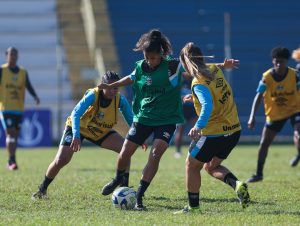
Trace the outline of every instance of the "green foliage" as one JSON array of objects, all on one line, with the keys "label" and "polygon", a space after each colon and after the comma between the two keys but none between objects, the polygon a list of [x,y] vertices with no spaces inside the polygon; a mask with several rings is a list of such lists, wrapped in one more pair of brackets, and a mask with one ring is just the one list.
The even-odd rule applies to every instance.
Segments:
[{"label": "green foliage", "polygon": [[[115,174],[116,154],[103,149],[83,147],[79,153],[75,153],[70,164],[63,168],[48,190],[49,199],[33,202],[31,196],[41,182],[49,164],[55,156],[56,148],[31,150],[25,149],[18,149],[17,158],[20,169],[14,172],[9,171],[4,168],[6,161],[6,153],[1,151],[0,166],[0,225],[129,225],[300,225],[300,169],[300,165],[294,169],[289,166],[289,161],[297,151],[292,145],[271,146],[265,166],[264,181],[248,185],[252,201],[250,207],[244,210],[240,206],[232,189],[227,185],[209,176],[206,172],[202,171],[201,204],[201,213],[182,215],[173,215],[173,212],[183,208],[187,203],[187,198],[185,186],[185,158],[177,159],[173,157],[174,149],[170,147],[163,157],[157,174],[145,195],[144,203],[148,207],[148,212],[122,211],[114,208],[111,202],[111,196],[101,196],[100,190]],[[240,180],[246,180],[255,171],[257,154],[257,146],[247,146],[239,145],[224,163]],[[149,150],[145,153],[139,149],[132,160],[130,183],[136,190],[141,175],[142,169],[147,159]],[[183,149],[187,152],[187,147]]]}]

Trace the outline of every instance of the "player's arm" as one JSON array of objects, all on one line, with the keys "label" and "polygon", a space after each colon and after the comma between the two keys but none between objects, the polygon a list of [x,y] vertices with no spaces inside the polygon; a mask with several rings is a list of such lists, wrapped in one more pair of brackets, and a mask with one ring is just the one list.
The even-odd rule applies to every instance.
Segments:
[{"label": "player's arm", "polygon": [[216,65],[222,69],[236,69],[238,68],[240,64],[239,60],[233,59],[228,59],[226,57],[223,63],[218,63],[214,64]]},{"label": "player's arm", "polygon": [[71,114],[72,124],[72,128],[73,138],[70,147],[74,152],[79,151],[81,146],[80,133],[80,119],[81,117],[85,112],[94,102],[96,98],[94,93],[91,89],[91,91],[87,92],[83,98],[79,101],[73,110]]},{"label": "player's arm", "polygon": [[130,85],[134,83],[136,71],[134,70],[130,75],[126,76],[119,80],[113,83],[108,84],[104,83],[99,84],[98,87],[100,89],[116,88],[125,86]]},{"label": "player's arm", "polygon": [[120,100],[119,107],[120,111],[122,114],[129,127],[130,127],[133,121],[133,114],[132,109],[129,103],[125,97],[126,96],[120,95]]},{"label": "player's arm", "polygon": [[258,110],[263,98],[263,93],[266,91],[267,87],[263,80],[262,79],[259,83],[257,90],[257,93],[255,97],[254,98],[252,105],[251,111],[248,122],[248,127],[249,129],[253,129],[255,125],[255,117],[256,113]]},{"label": "player's arm", "polygon": [[34,101],[35,99],[37,106],[40,102],[40,100],[35,91],[32,85],[31,84],[27,71],[26,73],[26,87],[28,91],[31,95],[32,97],[33,95]]},{"label": "player's arm", "polygon": [[193,86],[193,91],[195,94],[201,105],[201,111],[198,119],[195,125],[194,126],[190,131],[188,135],[195,140],[199,139],[200,133],[202,128],[204,128],[207,124],[212,112],[213,108],[213,102],[211,94],[209,90],[206,86],[200,85],[197,85]]}]

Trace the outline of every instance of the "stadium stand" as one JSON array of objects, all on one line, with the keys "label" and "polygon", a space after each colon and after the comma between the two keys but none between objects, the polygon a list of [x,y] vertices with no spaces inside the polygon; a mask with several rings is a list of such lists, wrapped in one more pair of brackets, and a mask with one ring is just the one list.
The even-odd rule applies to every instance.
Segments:
[{"label": "stadium stand", "polygon": [[[243,140],[249,140],[258,139],[264,122],[263,108],[261,108],[257,117],[258,122],[255,131],[248,131],[247,123],[256,89],[263,72],[272,66],[270,55],[271,48],[281,44],[292,50],[298,47],[300,32],[296,27],[300,22],[300,18],[296,17],[300,4],[298,0],[291,0],[287,5],[279,1],[272,1],[272,11],[266,10],[270,7],[269,2],[262,2],[257,0],[246,2],[235,0],[229,2],[220,0],[210,1],[199,1],[195,0],[177,1],[167,0],[163,1],[155,0],[145,3],[137,0],[125,1],[107,1],[114,36],[120,61],[122,74],[129,74],[134,66],[134,62],[142,57],[140,53],[132,52],[136,42],[142,33],[146,32],[152,28],[159,28],[170,38],[174,49],[174,57],[178,56],[180,50],[186,42],[192,41],[200,45],[206,55],[216,55],[215,62],[224,61],[224,13],[226,12],[230,14],[231,52],[232,57],[240,60],[241,64],[239,69],[227,74],[232,85],[238,107],[243,129]],[[288,122],[277,140],[284,139],[291,134],[290,126]],[[290,65],[295,67],[295,63],[291,60]]]},{"label": "stadium stand", "polygon": [[[10,46],[15,46],[19,51],[19,59],[18,63],[27,69],[32,83],[41,100],[41,105],[37,108],[51,109],[52,115],[52,129],[54,139],[59,137],[58,131],[62,131],[65,118],[73,107],[72,92],[68,75],[68,68],[65,62],[64,50],[59,41],[59,32],[56,11],[56,0],[50,0],[45,1],[31,0],[24,1],[20,0],[2,0],[0,10],[0,51],[3,55],[2,62],[5,62],[5,50]],[[26,108],[36,108],[34,101],[29,95],[26,95]],[[60,124],[57,122],[63,122]]]}]

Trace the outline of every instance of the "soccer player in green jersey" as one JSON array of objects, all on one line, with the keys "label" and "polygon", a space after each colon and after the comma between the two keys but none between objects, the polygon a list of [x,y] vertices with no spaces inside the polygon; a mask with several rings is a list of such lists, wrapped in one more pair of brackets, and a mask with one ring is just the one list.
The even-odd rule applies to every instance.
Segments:
[{"label": "soccer player in green jersey", "polygon": [[144,55],[144,59],[136,62],[135,68],[131,74],[114,83],[108,84],[101,84],[100,88],[117,87],[131,85],[134,93],[133,98],[133,112],[134,114],[133,123],[127,135],[121,151],[118,158],[116,174],[115,178],[103,187],[102,192],[103,195],[108,195],[112,193],[116,187],[120,185],[123,179],[126,167],[131,157],[140,145],[153,133],[153,144],[149,156],[148,161],[144,169],[137,192],[137,203],[135,207],[136,210],[145,210],[142,199],[144,194],[158,170],[160,160],[167,148],[176,128],[176,124],[183,123],[183,117],[181,97],[181,78],[184,71],[178,59],[172,59],[168,57],[172,52],[172,48],[168,38],[157,29],[154,29],[142,35],[136,45],[134,51],[142,51]]}]

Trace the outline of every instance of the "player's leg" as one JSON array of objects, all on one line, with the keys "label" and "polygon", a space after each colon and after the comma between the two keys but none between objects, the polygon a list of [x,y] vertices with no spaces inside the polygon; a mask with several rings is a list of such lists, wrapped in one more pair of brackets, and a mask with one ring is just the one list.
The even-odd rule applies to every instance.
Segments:
[{"label": "player's leg", "polygon": [[248,183],[257,182],[263,180],[263,170],[266,158],[267,158],[268,150],[277,133],[280,131],[283,126],[285,122],[280,121],[279,123],[275,122],[271,125],[268,125],[264,126],[258,152],[258,156],[256,173],[252,177],[247,180]]},{"label": "player's leg", "polygon": [[122,147],[121,151],[118,156],[116,174],[114,178],[102,188],[102,194],[104,195],[108,195],[112,193],[115,189],[117,187],[124,181],[124,177],[126,169],[126,168],[130,163],[131,156],[133,155],[139,146],[143,144],[148,137],[152,132],[152,127],[143,125],[139,123],[133,123],[130,129],[122,146]]},{"label": "player's leg", "polygon": [[17,170],[18,168],[16,161],[17,137],[18,138],[19,131],[22,121],[22,115],[18,115],[6,113],[1,113],[1,122],[6,134],[6,147],[8,155],[8,161],[7,168],[10,170]]},{"label": "player's leg", "polygon": [[182,155],[181,147],[182,145],[182,140],[184,129],[185,128],[184,124],[178,124],[176,130],[175,134],[174,143],[176,151],[174,154],[175,159],[176,158],[180,158]]},{"label": "player's leg", "polygon": [[161,157],[165,152],[169,146],[169,144],[174,133],[176,128],[176,124],[171,124],[169,125],[155,126],[154,129],[154,141],[151,149],[149,155],[147,163],[143,170],[143,172],[137,192],[137,204],[135,208],[137,210],[145,210],[145,207],[143,205],[143,197],[152,180],[156,174],[158,170]]},{"label": "player's leg", "polygon": [[6,147],[8,155],[8,163],[7,168],[10,170],[17,170],[18,168],[16,161],[16,157],[17,141],[17,137],[18,133],[16,128],[12,128],[11,126],[11,128],[7,128],[5,131],[6,135]]},{"label": "player's leg", "polygon": [[293,127],[294,133],[293,138],[295,146],[296,146],[297,152],[296,156],[290,161],[290,165],[293,167],[297,166],[300,160],[300,113],[297,113],[291,117],[291,122]]},{"label": "player's leg", "polygon": [[70,127],[66,127],[60,143],[59,148],[55,157],[48,167],[44,178],[37,192],[33,194],[32,199],[34,200],[38,198],[46,198],[47,191],[48,187],[50,184],[54,179],[62,168],[70,162],[74,153],[71,149],[70,147],[72,140],[73,135],[72,134],[72,128]]},{"label": "player's leg", "polygon": [[[103,138],[101,143],[100,144],[101,147],[111,150],[117,153],[120,153],[121,150],[124,142],[124,138],[119,134],[115,131],[111,130],[113,131],[110,132]],[[129,183],[129,176],[130,164],[130,160],[129,163],[125,170],[124,179],[120,186],[124,186],[128,187]]]}]

